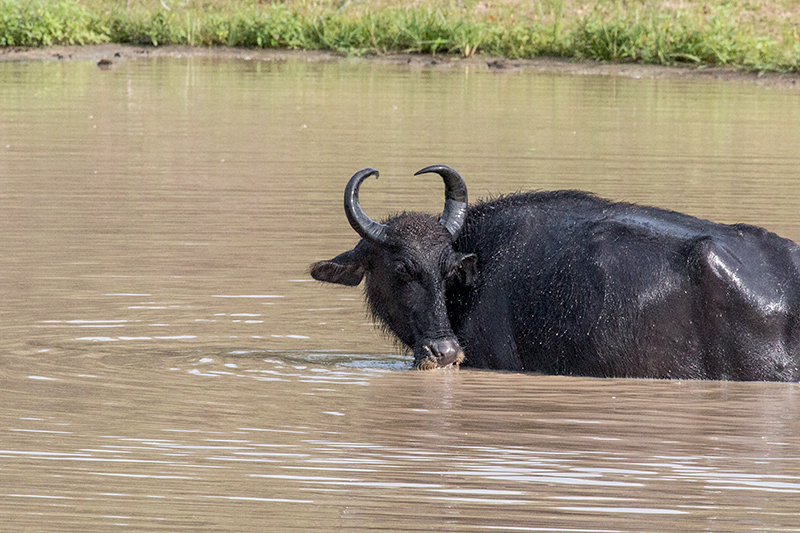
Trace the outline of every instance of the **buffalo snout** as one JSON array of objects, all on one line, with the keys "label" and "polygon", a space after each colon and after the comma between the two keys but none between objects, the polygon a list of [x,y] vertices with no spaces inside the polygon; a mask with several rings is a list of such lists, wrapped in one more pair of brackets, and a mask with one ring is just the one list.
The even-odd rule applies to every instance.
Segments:
[{"label": "buffalo snout", "polygon": [[432,370],[439,367],[445,367],[453,364],[457,366],[464,360],[464,354],[457,340],[447,338],[438,340],[425,344],[419,349],[415,351],[415,359],[413,368],[420,370]]}]

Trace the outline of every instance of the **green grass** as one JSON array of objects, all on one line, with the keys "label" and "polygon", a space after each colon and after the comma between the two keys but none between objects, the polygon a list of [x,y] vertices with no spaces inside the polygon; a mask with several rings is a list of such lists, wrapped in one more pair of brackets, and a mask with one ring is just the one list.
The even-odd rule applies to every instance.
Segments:
[{"label": "green grass", "polygon": [[0,46],[39,46],[109,42],[159,46],[169,44],[324,50],[353,55],[396,53],[472,55],[476,53],[513,58],[557,57],[571,59],[670,65],[682,63],[703,66],[728,66],[745,70],[800,72],[800,6],[791,0],[771,2],[721,1],[665,3],[646,0],[624,2],[548,0],[520,3],[508,0],[499,3],[437,0],[405,6],[391,0],[288,1],[284,3],[262,3],[252,0],[128,0],[65,0],[0,0]]}]

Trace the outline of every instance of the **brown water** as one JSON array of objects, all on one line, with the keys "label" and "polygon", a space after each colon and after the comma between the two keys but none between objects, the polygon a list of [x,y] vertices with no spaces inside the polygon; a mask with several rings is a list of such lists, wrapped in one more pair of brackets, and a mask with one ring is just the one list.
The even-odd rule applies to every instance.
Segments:
[{"label": "brown water", "polygon": [[467,370],[420,373],[366,319],[359,290],[311,284],[306,265],[346,250],[357,241],[340,208],[343,185],[355,170],[374,165],[384,174],[363,187],[362,204],[374,218],[403,209],[438,211],[442,204],[442,185],[431,177],[411,178],[411,173],[431,163],[448,163],[463,172],[473,198],[530,188],[584,188],[615,199],[654,204],[725,222],[751,222],[800,241],[800,92],[732,83],[490,72],[477,69],[417,70],[345,60],[335,63],[224,61],[197,58],[125,61],[106,72],[86,63],[0,63],[0,420],[0,531],[281,531],[294,530],[479,531],[800,531],[800,389],[792,384],[594,380]]}]

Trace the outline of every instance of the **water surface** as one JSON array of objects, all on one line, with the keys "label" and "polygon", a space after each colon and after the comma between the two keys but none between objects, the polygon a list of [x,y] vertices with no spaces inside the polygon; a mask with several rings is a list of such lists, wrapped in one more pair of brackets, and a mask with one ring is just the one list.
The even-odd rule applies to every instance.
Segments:
[{"label": "water surface", "polygon": [[407,372],[411,360],[376,330],[364,311],[360,290],[318,285],[306,273],[308,263],[338,254],[358,241],[341,211],[342,187],[353,172],[368,165],[381,169],[381,179],[363,184],[362,205],[376,219],[407,208],[438,212],[443,202],[441,182],[410,174],[431,163],[447,163],[464,174],[473,199],[525,189],[582,188],[619,200],[657,205],[724,222],[749,222],[800,241],[800,104],[798,91],[710,81],[492,72],[480,69],[411,69],[358,61],[319,62],[163,59],[122,61],[106,72],[89,62],[0,63],[0,357],[0,523],[10,531],[96,531],[380,530],[395,531],[797,531],[800,472],[800,401],[795,384],[599,380],[478,371]]}]

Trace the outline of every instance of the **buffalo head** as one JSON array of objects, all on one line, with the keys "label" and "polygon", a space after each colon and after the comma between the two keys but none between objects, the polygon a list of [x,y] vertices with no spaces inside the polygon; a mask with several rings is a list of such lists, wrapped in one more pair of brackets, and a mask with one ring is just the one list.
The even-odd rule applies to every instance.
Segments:
[{"label": "buffalo head", "polygon": [[467,188],[461,176],[452,168],[442,165],[434,165],[423,169],[415,174],[436,173],[444,179],[446,200],[444,210],[438,219],[422,213],[404,213],[380,223],[369,218],[361,208],[358,196],[359,187],[367,177],[380,175],[374,168],[363,169],[352,176],[345,189],[344,206],[349,223],[362,238],[355,248],[326,261],[311,264],[310,273],[316,280],[356,287],[365,277],[365,292],[370,310],[400,341],[414,351],[414,369],[428,369],[461,363],[465,356],[453,332],[448,315],[446,293],[455,284],[470,285],[475,277],[476,255],[455,252],[453,243],[464,224],[467,205]]}]

